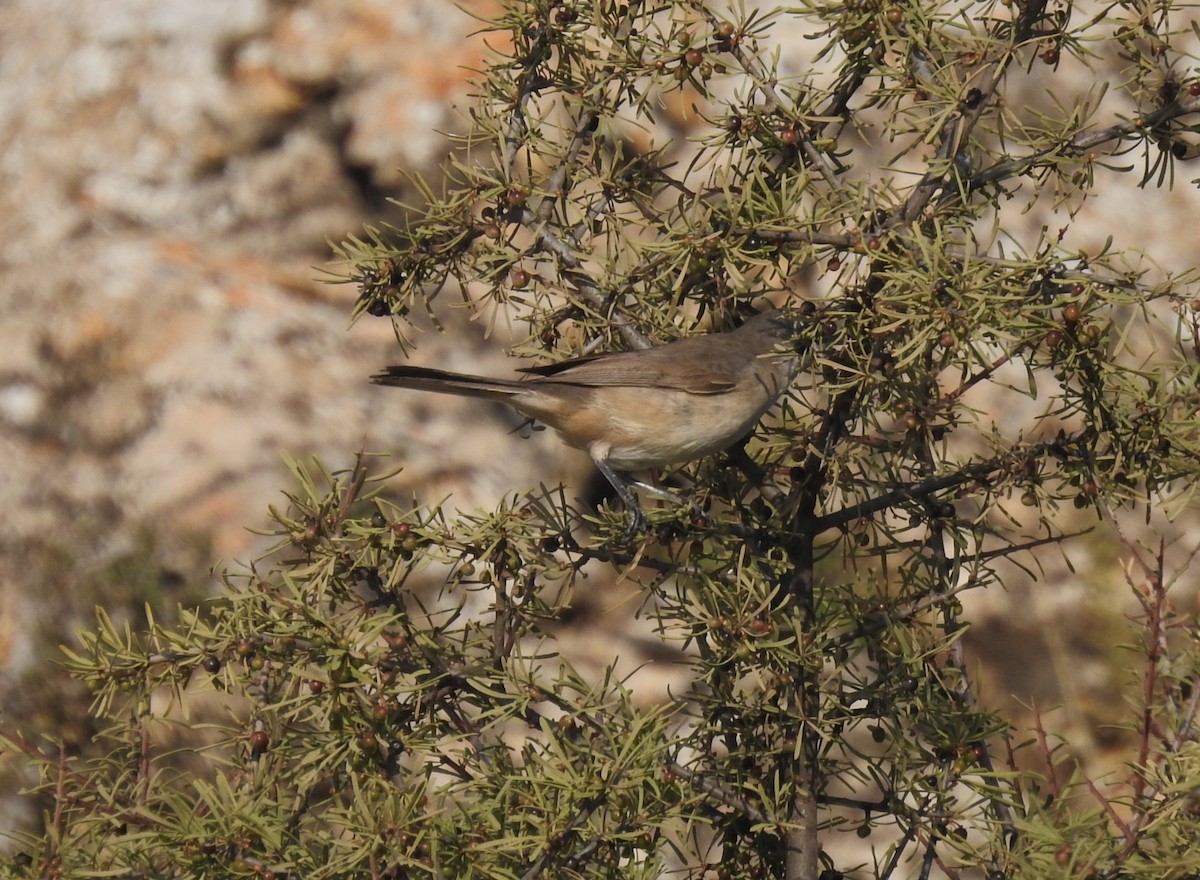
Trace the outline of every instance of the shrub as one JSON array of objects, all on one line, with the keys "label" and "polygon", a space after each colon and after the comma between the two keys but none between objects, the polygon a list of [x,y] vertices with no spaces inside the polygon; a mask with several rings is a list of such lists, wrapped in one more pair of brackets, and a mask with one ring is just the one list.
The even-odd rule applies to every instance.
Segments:
[{"label": "shrub", "polygon": [[[528,323],[522,357],[643,346],[730,324],[759,295],[802,311],[806,374],[745,447],[683,467],[687,503],[655,508],[647,531],[630,538],[620,506],[583,509],[558,488],[521,491],[489,510],[454,516],[431,504],[399,504],[363,460],[345,474],[295,462],[296,488],[276,517],[280,546],[175,625],[132,632],[101,617],[69,664],[93,688],[111,749],[81,765],[10,733],[5,740],[43,770],[39,791],[54,803],[42,835],[22,837],[6,876],[275,877],[1144,877],[1200,877],[1197,625],[1169,596],[1191,552],[1138,525],[1139,517],[1186,516],[1198,469],[1196,272],[1158,269],[1128,227],[1098,245],[1080,231],[1094,193],[1136,183],[1126,198],[1146,203],[1188,157],[1200,86],[1187,65],[1195,37],[1179,4],[1111,6],[1089,16],[1070,4],[1040,2],[812,3],[766,12],[691,3],[538,1],[512,4],[486,26],[506,49],[484,69],[461,148],[402,228],[369,229],[338,249],[348,277],[362,289],[358,313],[392,320],[402,341],[408,318],[455,292],[485,319]],[[964,592],[994,589],[1090,528],[1121,549],[1135,607],[1128,638],[1138,690],[1127,713],[1130,750],[1120,779],[1093,780],[1040,724],[1025,733],[981,705],[963,652]],[[614,673],[586,678],[559,655],[553,626],[585,579],[613,568],[645,585],[645,613],[687,659],[688,689],[649,704]],[[783,60],[808,51],[803,74],[785,75]],[[1060,225],[1021,227],[1032,210]]]}]

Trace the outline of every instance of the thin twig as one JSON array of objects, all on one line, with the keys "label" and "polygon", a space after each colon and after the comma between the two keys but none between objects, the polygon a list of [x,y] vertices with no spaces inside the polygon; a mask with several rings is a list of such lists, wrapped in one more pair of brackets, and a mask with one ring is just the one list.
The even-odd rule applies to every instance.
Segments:
[{"label": "thin twig", "polygon": [[682,778],[718,802],[736,810],[759,824],[771,824],[771,820],[761,809],[730,791],[710,776],[695,771],[673,760],[667,760],[666,767],[669,771]]}]

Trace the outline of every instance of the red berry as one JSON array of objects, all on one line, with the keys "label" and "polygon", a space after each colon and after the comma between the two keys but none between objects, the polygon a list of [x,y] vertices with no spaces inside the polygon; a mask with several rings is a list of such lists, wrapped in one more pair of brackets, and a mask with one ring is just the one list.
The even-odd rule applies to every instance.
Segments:
[{"label": "red berry", "polygon": [[370,731],[365,730],[360,732],[357,738],[357,744],[362,751],[370,753],[378,750],[379,744],[374,734]]},{"label": "red berry", "polygon": [[769,620],[758,617],[748,623],[745,628],[748,633],[754,636],[762,636],[768,634],[771,630],[771,624]]}]

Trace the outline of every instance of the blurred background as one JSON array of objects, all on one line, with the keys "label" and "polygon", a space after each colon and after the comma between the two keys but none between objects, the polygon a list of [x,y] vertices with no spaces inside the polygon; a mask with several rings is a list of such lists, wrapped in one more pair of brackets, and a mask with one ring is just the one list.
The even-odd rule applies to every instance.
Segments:
[{"label": "blurred background", "polygon": [[[0,506],[0,724],[32,737],[48,733],[74,743],[88,741],[87,695],[48,666],[100,605],[136,626],[151,601],[169,621],[172,607],[207,596],[220,569],[266,548],[267,504],[281,504],[290,480],[283,458],[319,455],[330,468],[347,468],[358,450],[395,453],[397,494],[491,509],[502,496],[526,486],[567,481],[570,498],[591,478],[588,461],[545,435],[511,436],[518,419],[497,406],[481,414],[470,402],[376,389],[365,380],[377,367],[403,358],[387,322],[368,318],[349,326],[356,289],[329,283],[330,242],[403,215],[388,199],[419,201],[405,173],[424,173],[438,189],[437,169],[469,103],[471,71],[503,37],[475,33],[498,5],[487,0],[10,0],[0,5]],[[1103,725],[1119,711],[1129,660],[1112,649],[1130,638],[1122,616],[1130,601],[1119,547],[1104,537],[1070,544],[1072,559],[1048,558],[1036,585],[1015,570],[1008,591],[970,597],[971,641],[988,700],[1009,711],[1036,704],[1101,759],[1121,738]],[[1200,242],[1195,191],[1180,178],[1176,192],[1140,192],[1132,174],[1113,181],[1087,209],[1091,243],[1097,249],[1111,231],[1137,229],[1146,251],[1172,269],[1190,266]],[[576,616],[564,624],[577,656],[599,668],[617,652],[627,672],[661,651],[650,633],[626,622],[640,604],[631,586],[593,582],[594,595],[579,597]],[[451,332],[417,334],[416,362],[505,374],[507,335],[488,335],[444,293],[438,315]],[[798,43],[783,54],[793,71],[811,49]],[[674,136],[682,139],[697,117],[681,111]],[[1023,219],[1030,231],[1052,221],[1034,211]]]}]

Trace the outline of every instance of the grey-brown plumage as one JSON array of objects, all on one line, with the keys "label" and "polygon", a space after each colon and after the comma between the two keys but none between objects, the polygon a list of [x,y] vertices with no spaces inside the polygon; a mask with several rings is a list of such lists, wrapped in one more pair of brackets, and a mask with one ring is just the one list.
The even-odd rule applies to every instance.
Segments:
[{"label": "grey-brown plumage", "polygon": [[637,526],[643,521],[626,479],[618,473],[682,463],[725,449],[747,434],[789,386],[800,366],[795,340],[796,317],[774,310],[755,315],[735,331],[686,338],[645,350],[595,355],[521,370],[526,375],[519,379],[496,379],[410,366],[391,366],[371,377],[375,384],[498,400],[555,429],[566,443],[585,450],[623,498]]}]

